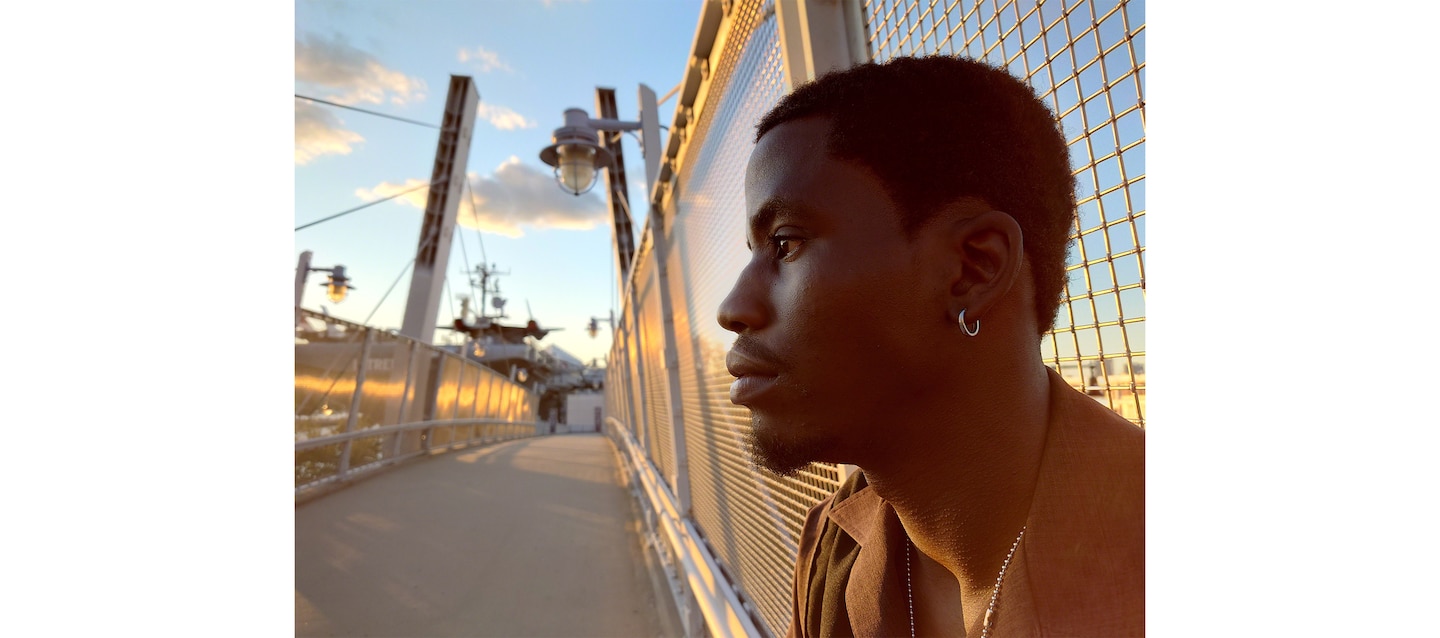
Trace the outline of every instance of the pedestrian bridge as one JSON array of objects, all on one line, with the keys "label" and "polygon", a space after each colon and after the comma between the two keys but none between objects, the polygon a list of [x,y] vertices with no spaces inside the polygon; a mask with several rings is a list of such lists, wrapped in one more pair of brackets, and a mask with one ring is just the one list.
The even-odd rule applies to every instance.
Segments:
[{"label": "pedestrian bridge", "polygon": [[[782,636],[790,623],[791,572],[805,512],[840,486],[850,468],[816,463],[787,478],[752,469],[743,444],[749,413],[729,402],[725,352],[734,336],[718,326],[714,314],[749,257],[743,246],[743,179],[757,121],[793,87],[813,78],[817,69],[936,53],[984,59],[1024,80],[1053,112],[1069,147],[1078,205],[1058,319],[1041,341],[1041,358],[1071,384],[1142,427],[1146,421],[1145,3],[1134,0],[967,4],[927,0],[808,2],[704,1],[662,152],[647,157],[644,228],[632,233],[624,175],[607,172],[619,290],[604,373],[603,418],[576,414],[563,419],[592,432],[555,434],[556,392],[514,373],[479,365],[468,353],[445,351],[383,331],[296,310],[324,328],[296,340],[296,635],[604,635]],[[614,90],[597,89],[597,103],[614,104]]]},{"label": "pedestrian bridge", "polygon": [[683,633],[660,566],[645,549],[640,510],[628,491],[627,476],[611,443],[599,433],[524,438],[430,455],[300,506],[296,509],[296,636],[677,636]]},{"label": "pedestrian bridge", "polygon": [[[626,421],[613,417],[572,426],[537,418],[545,384],[507,376],[464,353],[429,345],[386,331],[303,310],[302,317],[324,328],[297,331],[295,475],[296,636],[767,636],[788,619],[788,589],[797,526],[769,516],[776,509],[739,491],[702,500],[701,511],[713,504],[726,508],[712,527],[720,548],[699,532],[688,493],[683,434],[670,432],[662,455],[654,427],[633,431]],[[758,512],[774,525],[745,539],[734,532]],[[721,552],[757,571],[747,589]],[[765,564],[749,562],[756,550],[768,555]],[[709,473],[719,469],[700,462],[694,470]],[[817,488],[808,501],[823,497]]]}]

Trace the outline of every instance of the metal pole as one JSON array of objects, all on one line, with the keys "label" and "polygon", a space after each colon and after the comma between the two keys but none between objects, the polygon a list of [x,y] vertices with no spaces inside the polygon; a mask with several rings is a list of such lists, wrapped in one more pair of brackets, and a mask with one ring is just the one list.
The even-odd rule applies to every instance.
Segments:
[{"label": "metal pole", "polygon": [[670,414],[672,454],[675,474],[669,477],[677,499],[677,506],[684,516],[690,515],[690,490],[684,414],[680,380],[681,369],[678,360],[677,336],[675,327],[668,269],[670,242],[661,211],[652,205],[651,214],[652,230],[657,231],[654,238],[657,262],[657,285],[659,289],[663,330],[663,368],[666,373],[666,407]]},{"label": "metal pole", "polygon": [[[419,407],[421,411],[421,421],[431,421],[436,418],[435,411],[438,398],[438,390],[441,384],[444,362],[444,353],[427,344],[423,344],[426,352],[425,380],[423,402]],[[429,451],[435,428],[431,426],[421,431],[419,449],[425,452]]]},{"label": "metal pole", "polygon": [[627,423],[630,433],[639,441],[644,441],[645,416],[643,412],[644,399],[643,394],[643,378],[636,363],[639,356],[635,342],[637,329],[634,325],[633,314],[626,308],[622,321],[628,326],[623,347],[626,359],[626,367],[624,371],[626,378],[628,419]]},{"label": "metal pole", "polygon": [[312,251],[306,250],[300,254],[296,272],[295,305],[295,326],[300,327],[302,320],[301,307],[305,285],[307,280],[311,262],[313,255]]},{"label": "metal pole", "polygon": [[[366,373],[366,363],[368,359],[373,341],[374,330],[367,327],[357,367],[355,384],[344,433],[354,432],[357,423]],[[353,439],[345,441],[343,445],[338,472],[340,480],[344,481],[349,468],[349,459],[352,448]]]},{"label": "metal pole", "polygon": [[626,321],[631,327],[627,341],[630,350],[629,355],[632,384],[632,398],[634,405],[631,427],[647,456],[656,453],[650,449],[651,427],[648,408],[648,388],[646,382],[645,370],[646,364],[643,359],[644,348],[645,344],[641,341],[644,337],[639,320],[639,313],[635,307],[637,299],[633,285],[623,293],[630,299],[626,306]]},{"label": "metal pole", "polygon": [[[619,266],[618,273],[622,290],[628,279],[635,252],[635,240],[628,205],[628,189],[626,181],[623,151],[621,143],[621,132],[599,131],[600,144],[611,152],[615,161],[615,165],[606,171],[607,192],[612,215],[616,255]],[[613,89],[596,87],[596,112],[601,119],[616,120],[618,116]]]},{"label": "metal pole", "polygon": [[653,202],[658,185],[657,181],[661,159],[660,132],[658,117],[658,106],[654,90],[641,83],[638,92],[638,101],[641,109],[640,118],[642,137],[642,154],[645,165],[646,187],[646,200]]},{"label": "metal pole", "polygon": [[[415,357],[417,342],[406,339],[408,346],[406,358],[406,373],[404,387],[402,392],[397,420],[397,424],[406,422],[406,412],[409,405],[409,397],[414,388],[414,379]],[[403,432],[397,431],[393,438],[391,460],[398,458],[400,454]]]},{"label": "metal pole", "polygon": [[674,302],[669,281],[669,256],[673,240],[670,224],[666,223],[662,203],[657,196],[660,190],[656,182],[659,173],[660,153],[658,118],[658,107],[653,90],[642,84],[639,88],[640,117],[643,127],[644,158],[646,165],[648,212],[656,263],[663,329],[663,368],[666,373],[667,398],[666,407],[669,411],[674,475],[669,478],[677,499],[677,505],[683,515],[688,516],[690,512],[690,490],[683,403],[681,393],[677,338],[674,322]]},{"label": "metal pole", "polygon": [[854,49],[864,44],[863,28],[862,11],[857,0],[776,0],[775,10],[780,43],[782,64],[787,92],[832,70],[843,69],[865,61],[868,51]]},{"label": "metal pole", "polygon": [[[472,397],[471,414],[472,418],[483,418],[480,413],[479,407],[480,397],[480,388],[484,378],[484,367],[476,363],[475,368],[475,373],[476,377],[471,392]],[[482,444],[484,431],[483,426],[476,425],[471,427],[471,435],[468,443],[474,443],[476,438],[476,434],[479,433]]]}]

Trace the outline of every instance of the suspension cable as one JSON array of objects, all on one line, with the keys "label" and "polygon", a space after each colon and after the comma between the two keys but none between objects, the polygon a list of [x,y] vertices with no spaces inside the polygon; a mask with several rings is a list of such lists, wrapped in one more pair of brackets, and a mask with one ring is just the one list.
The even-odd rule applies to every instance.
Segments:
[{"label": "suspension cable", "polygon": [[346,105],[336,103],[316,98],[295,94],[294,97],[331,106],[355,111],[381,117],[413,124],[429,128],[440,129],[440,126],[420,121],[403,118],[396,116]]},{"label": "suspension cable", "polygon": [[412,258],[402,269],[397,277],[392,283],[380,300],[361,324],[368,326],[370,320],[379,309],[388,296],[410,268],[415,263],[416,259]]},{"label": "suspension cable", "polygon": [[444,182],[447,178],[441,178],[440,180],[420,185],[385,198],[364,204],[360,206],[299,226],[294,229],[296,231],[302,230],[339,217],[385,202],[415,191],[433,186]]}]

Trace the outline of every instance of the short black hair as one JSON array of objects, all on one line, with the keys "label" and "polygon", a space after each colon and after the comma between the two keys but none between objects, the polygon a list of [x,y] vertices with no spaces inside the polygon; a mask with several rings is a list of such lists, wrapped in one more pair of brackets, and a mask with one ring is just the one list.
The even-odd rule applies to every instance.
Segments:
[{"label": "short black hair", "polygon": [[1056,118],[1027,85],[1004,70],[972,59],[939,55],[926,57],[898,57],[882,64],[868,63],[829,73],[792,91],[764,116],[757,126],[756,141],[783,122],[817,116],[828,118],[831,124],[827,147],[831,157],[858,162],[876,174],[900,208],[904,231],[913,233],[943,207],[963,197],[976,197],[1015,218],[1022,230],[1035,284],[1035,312],[1041,335],[1053,326],[1065,284],[1065,261],[1075,214],[1075,182],[1064,137]]}]

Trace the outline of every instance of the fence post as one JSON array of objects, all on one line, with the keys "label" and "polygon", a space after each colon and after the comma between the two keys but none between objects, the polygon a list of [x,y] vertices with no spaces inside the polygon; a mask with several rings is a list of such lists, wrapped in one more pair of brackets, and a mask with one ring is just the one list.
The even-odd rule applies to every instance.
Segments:
[{"label": "fence post", "polygon": [[[403,338],[407,344],[406,367],[405,381],[400,400],[399,413],[396,425],[407,422],[407,411],[409,407],[409,397],[414,388],[415,355],[418,343],[410,339]],[[404,430],[395,432],[392,438],[392,450],[389,461],[393,462],[400,456]]]},{"label": "fence post", "polygon": [[[676,504],[682,516],[690,516],[691,500],[684,412],[681,386],[677,339],[674,317],[675,301],[672,296],[668,270],[671,245],[673,236],[669,231],[671,225],[665,223],[664,212],[652,204],[650,209],[651,229],[655,232],[653,244],[657,271],[656,284],[659,289],[663,334],[662,365],[665,372],[666,398],[665,407],[669,413],[671,451],[673,476],[668,477],[677,500]],[[672,273],[677,277],[682,277],[683,273]]]},{"label": "fence post", "polygon": [[[348,434],[354,431],[357,423],[366,371],[366,365],[373,340],[374,330],[367,327],[358,362],[355,383],[344,432]],[[344,482],[349,468],[349,459],[352,449],[353,439],[344,441],[339,462],[338,476],[340,481]]]}]

